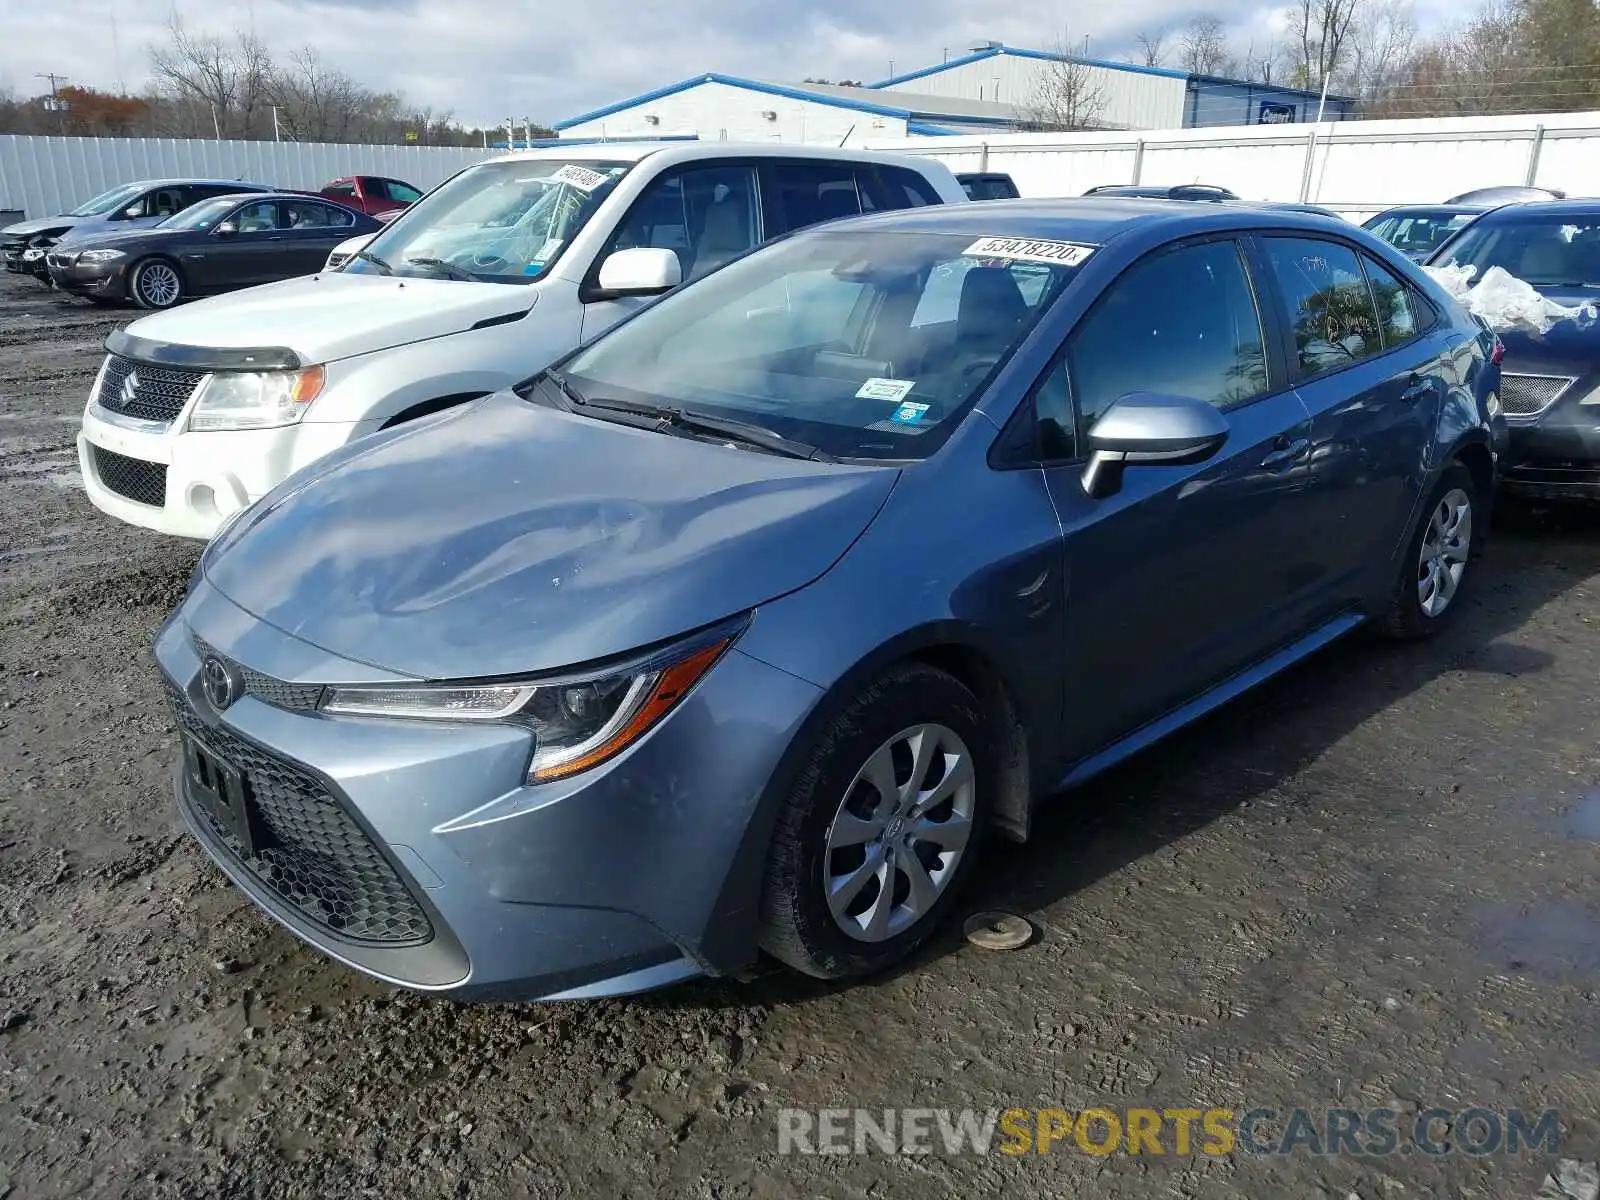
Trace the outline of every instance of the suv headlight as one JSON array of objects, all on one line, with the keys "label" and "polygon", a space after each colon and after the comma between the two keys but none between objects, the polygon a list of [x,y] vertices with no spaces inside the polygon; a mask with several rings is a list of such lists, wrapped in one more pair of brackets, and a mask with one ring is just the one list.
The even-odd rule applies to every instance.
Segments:
[{"label": "suv headlight", "polygon": [[527,774],[528,783],[541,783],[581,772],[606,761],[642,737],[690,692],[734,641],[740,630],[724,628],[625,667],[593,674],[540,681],[514,681],[486,684],[457,683],[329,687],[320,707],[326,713],[432,720],[500,721],[523,725],[533,730],[537,742]]},{"label": "suv headlight", "polygon": [[189,419],[189,430],[196,431],[235,430],[282,427],[298,423],[325,383],[325,367],[318,365],[296,371],[250,372],[219,372],[208,375]]}]

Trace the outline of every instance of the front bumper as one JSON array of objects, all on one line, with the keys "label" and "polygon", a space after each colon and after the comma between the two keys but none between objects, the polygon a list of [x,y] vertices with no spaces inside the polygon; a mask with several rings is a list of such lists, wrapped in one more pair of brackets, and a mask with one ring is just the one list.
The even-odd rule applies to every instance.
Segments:
[{"label": "front bumper", "polygon": [[1509,466],[1502,484],[1509,493],[1543,499],[1600,499],[1600,405],[1573,401],[1562,401],[1534,421],[1511,424],[1509,435]]},{"label": "front bumper", "polygon": [[52,252],[46,256],[46,269],[51,282],[58,288],[77,294],[109,299],[124,299],[128,298],[126,260],[114,260],[108,263],[80,264],[72,256],[60,255]]},{"label": "front bumper", "polygon": [[79,461],[87,495],[97,508],[125,522],[179,537],[209,539],[228,516],[259,499],[294,471],[376,428],[376,422],[312,422],[264,430],[189,432],[186,427],[193,400],[170,422],[119,420],[92,404],[86,409],[78,439]]},{"label": "front bumper", "polygon": [[[289,709],[249,693],[219,713],[204,696],[198,638],[230,661],[303,685],[395,679],[381,670],[335,657],[256,620],[202,581],[156,640],[156,658],[180,707],[179,724],[238,758],[245,778],[269,770],[268,788],[285,772],[313,782],[315,805],[337,807],[340,828],[357,829],[384,864],[354,872],[364,878],[388,872],[426,920],[428,934],[419,940],[416,912],[400,925],[410,940],[357,940],[329,926],[317,900],[353,885],[350,869],[298,891],[280,886],[210,822],[183,763],[175,776],[179,807],[206,851],[259,906],[297,936],[341,962],[392,983],[462,999],[553,999],[625,994],[703,973],[737,973],[755,961],[754,925],[766,841],[762,800],[777,763],[818,696],[814,687],[732,650],[661,724],[617,758],[577,777],[531,788],[523,783],[533,743],[528,730],[504,724],[427,722],[323,716],[309,708]],[[306,802],[297,800],[289,829],[271,807],[285,803],[274,791],[263,806],[264,842],[298,837]],[[302,846],[296,861],[328,864],[329,857]],[[404,907],[386,882],[386,912]]]}]

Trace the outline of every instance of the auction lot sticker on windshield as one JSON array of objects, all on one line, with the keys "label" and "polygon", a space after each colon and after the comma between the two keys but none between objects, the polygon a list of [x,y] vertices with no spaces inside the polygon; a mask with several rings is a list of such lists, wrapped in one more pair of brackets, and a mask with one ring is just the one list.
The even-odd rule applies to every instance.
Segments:
[{"label": "auction lot sticker on windshield", "polygon": [[857,392],[856,398],[880,400],[894,402],[900,402],[912,391],[915,385],[914,381],[875,377],[866,379]]},{"label": "auction lot sticker on windshield", "polygon": [[978,239],[963,252],[966,257],[996,258],[1070,266],[1079,266],[1096,250],[1095,246],[1062,241],[991,236]]},{"label": "auction lot sticker on windshield", "polygon": [[567,184],[588,193],[609,180],[609,175],[572,164],[562,166],[548,177],[553,181]]}]

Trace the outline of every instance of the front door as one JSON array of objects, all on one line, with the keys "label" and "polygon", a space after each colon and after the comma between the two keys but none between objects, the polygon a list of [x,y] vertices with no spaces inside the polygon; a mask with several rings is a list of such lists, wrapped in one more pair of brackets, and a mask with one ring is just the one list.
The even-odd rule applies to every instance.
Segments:
[{"label": "front door", "polygon": [[273,199],[245,203],[225,220],[235,227],[229,234],[213,230],[204,247],[184,255],[186,272],[195,291],[214,292],[249,286],[274,279],[273,263],[281,257],[285,242],[279,203]]},{"label": "front door", "polygon": [[[1312,431],[1309,415],[1269,351],[1256,290],[1240,243],[1223,237],[1154,252],[1117,277],[1067,339],[1064,378],[1052,418],[1041,398],[1040,421],[1065,446],[1046,475],[1063,529],[1067,584],[1064,713],[1068,757],[1080,760],[1185,702],[1308,630],[1304,599],[1309,569],[1303,531],[1311,496],[1305,465]],[[1086,430],[1121,396],[1139,392],[1185,395],[1214,404],[1226,413],[1231,433],[1216,455],[1197,465],[1130,465],[1116,494],[1093,499],[1082,488]]]}]

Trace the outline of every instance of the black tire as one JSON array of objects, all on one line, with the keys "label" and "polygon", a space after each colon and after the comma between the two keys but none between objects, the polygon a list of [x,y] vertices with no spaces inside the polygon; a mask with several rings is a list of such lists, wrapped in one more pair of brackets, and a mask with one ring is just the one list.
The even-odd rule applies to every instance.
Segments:
[{"label": "black tire", "polygon": [[[181,270],[176,263],[163,257],[156,256],[142,260],[133,267],[128,278],[128,290],[130,298],[140,307],[149,310],[164,310],[175,306],[183,298],[184,278]],[[176,289],[169,293],[152,285],[161,271],[169,272],[176,282]],[[157,294],[147,296],[147,291]]]},{"label": "black tire", "polygon": [[[767,953],[797,970],[817,978],[834,979],[867,975],[884,969],[912,954],[944,920],[977,859],[997,778],[996,759],[976,696],[952,675],[925,664],[909,663],[894,667],[863,690],[829,721],[806,757],[794,786],[783,800],[769,854],[761,906],[761,946]],[[922,724],[942,726],[956,735],[969,752],[973,783],[969,795],[971,832],[935,902],[908,926],[882,940],[864,941],[848,935],[830,912],[824,893],[828,838],[848,792],[857,797],[869,784],[850,786],[869,759],[901,732]],[[880,886],[869,882],[865,892],[876,892]],[[904,883],[890,870],[889,879]]]},{"label": "black tire", "polygon": [[[1444,472],[1430,493],[1399,565],[1388,605],[1378,625],[1386,636],[1399,640],[1414,640],[1432,636],[1452,620],[1461,607],[1462,597],[1473,575],[1472,566],[1484,533],[1483,506],[1477,482],[1471,471],[1456,460]],[[1430,526],[1444,501],[1457,491],[1468,498],[1470,526],[1462,573],[1444,608],[1432,615],[1424,609],[1419,588],[1422,575],[1423,544],[1429,537]]]}]

